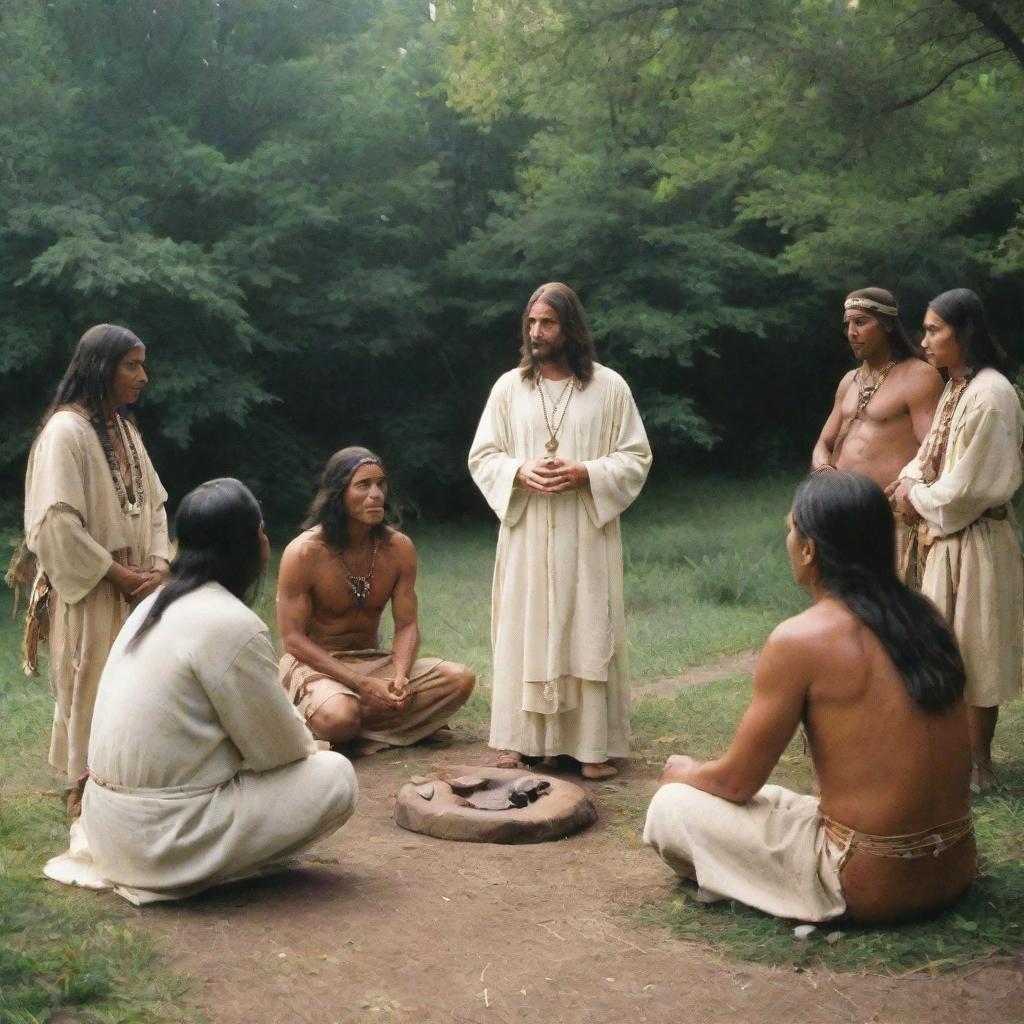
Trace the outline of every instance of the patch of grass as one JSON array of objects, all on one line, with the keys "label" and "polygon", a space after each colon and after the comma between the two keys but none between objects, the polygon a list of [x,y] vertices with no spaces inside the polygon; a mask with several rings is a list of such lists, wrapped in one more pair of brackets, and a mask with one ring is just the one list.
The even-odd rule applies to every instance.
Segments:
[{"label": "patch of grass", "polygon": [[45,764],[52,701],[44,679],[25,679],[18,664],[18,629],[8,622],[0,626],[0,911],[0,1024],[28,1024],[45,1021],[60,1007],[84,1024],[201,1020],[197,1012],[180,1003],[188,982],[162,968],[152,942],[134,932],[125,919],[130,912],[116,898],[60,887],[40,876],[43,862],[68,844],[63,808]]},{"label": "patch of grass", "polygon": [[[659,766],[668,754],[682,752],[704,759],[712,758],[724,752],[752,695],[752,678],[748,673],[724,678],[708,685],[679,689],[673,698],[645,698],[635,702],[631,708],[632,741],[634,748],[648,752],[648,760]],[[769,781],[803,793],[811,792],[812,782],[809,756],[804,753],[802,738],[797,733],[782,755]]]},{"label": "patch of grass", "polygon": [[[678,937],[707,943],[737,959],[798,966],[824,966],[828,969],[893,973],[911,971],[930,972],[951,969],[1000,956],[1017,954],[1024,945],[1024,802],[1016,795],[1024,791],[1024,702],[1018,701],[1003,708],[994,751],[1004,791],[976,801],[974,811],[979,850],[979,878],[966,897],[952,910],[928,922],[893,927],[873,928],[820,926],[809,941],[795,940],[791,925],[730,900],[710,905],[697,902],[681,885],[670,900],[645,904],[638,916],[642,922],[668,926]],[[673,700],[650,698],[635,703],[632,716],[637,744],[656,760],[680,749],[702,758],[723,753],[750,698],[752,687],[749,677],[736,677],[705,686],[679,690]],[[799,792],[811,792],[810,762],[796,736],[769,780]]]},{"label": "patch of grass", "polygon": [[601,802],[611,815],[605,827],[609,836],[634,849],[641,849],[643,832],[649,799],[634,795],[630,795],[622,789],[603,787],[599,790]]}]

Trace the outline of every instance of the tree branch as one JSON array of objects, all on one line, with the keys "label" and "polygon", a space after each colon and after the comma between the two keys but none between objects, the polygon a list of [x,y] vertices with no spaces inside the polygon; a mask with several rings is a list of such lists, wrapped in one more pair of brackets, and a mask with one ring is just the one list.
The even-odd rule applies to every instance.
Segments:
[{"label": "tree branch", "polygon": [[998,47],[960,62],[950,68],[930,87],[923,91],[889,106],[882,108],[882,113],[890,113],[913,105],[921,101],[939,89],[950,77],[963,68],[975,63],[985,60],[1002,52],[1004,47]]},{"label": "tree branch", "polygon": [[991,0],[951,0],[955,5],[975,16],[978,20],[1002,45],[1024,69],[1024,39],[1014,31],[1006,21],[995,9]]}]

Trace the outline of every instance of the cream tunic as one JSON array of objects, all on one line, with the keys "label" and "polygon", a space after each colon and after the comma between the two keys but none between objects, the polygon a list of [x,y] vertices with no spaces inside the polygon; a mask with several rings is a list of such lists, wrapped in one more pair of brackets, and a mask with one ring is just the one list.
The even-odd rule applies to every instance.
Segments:
[{"label": "cream tunic", "polygon": [[[568,754],[584,762],[599,762],[629,753],[629,705],[619,516],[638,496],[652,463],[648,440],[627,383],[612,370],[596,364],[593,381],[573,395],[560,430],[558,456],[584,462],[590,475],[589,488],[544,497],[513,486],[520,465],[544,455],[549,437],[537,388],[514,370],[500,377],[492,390],[469,455],[470,473],[500,521],[492,594],[493,691],[490,745],[534,756]],[[562,383],[546,383],[549,400],[558,399]]]},{"label": "cream tunic", "polygon": [[73,781],[84,771],[96,690],[107,654],[129,610],[119,590],[104,577],[115,557],[120,563],[142,568],[152,567],[154,558],[170,558],[165,508],[166,494],[134,426],[126,426],[141,462],[144,494],[136,512],[123,512],[103,450],[93,427],[82,414],[67,409],[56,412],[43,427],[30,452],[26,480],[25,537],[53,587],[50,598],[49,672],[55,703],[49,762]]},{"label": "cream tunic", "polygon": [[72,828],[72,849],[47,863],[44,872],[59,881],[95,888],[110,887],[135,904],[184,897],[217,883],[244,877],[293,854],[344,823],[352,813],[357,794],[356,777],[349,761],[340,754],[317,751],[311,736],[290,705],[278,681],[277,659],[264,622],[217,583],[210,583],[174,602],[131,653],[125,649],[156,596],[148,597],[130,617],[111,652],[99,688],[89,754],[94,778],[86,784],[81,820]]},{"label": "cream tunic", "polygon": [[[909,500],[922,516],[933,542],[927,560],[920,590],[938,606],[953,627],[967,670],[966,702],[976,707],[994,706],[1020,696],[1024,615],[1024,572],[1013,520],[988,518],[983,514],[1010,501],[1021,483],[1022,408],[1015,389],[1003,375],[990,368],[980,371],[967,387],[953,416],[944,464],[938,477],[931,485],[923,483],[923,459],[928,443],[927,436],[918,455],[900,474],[918,482],[909,489]],[[937,426],[945,395],[940,400],[933,429]]]}]

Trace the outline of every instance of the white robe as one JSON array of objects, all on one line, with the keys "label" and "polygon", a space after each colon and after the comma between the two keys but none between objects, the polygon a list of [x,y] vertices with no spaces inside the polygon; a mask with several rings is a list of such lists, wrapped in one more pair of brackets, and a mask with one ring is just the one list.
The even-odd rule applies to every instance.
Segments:
[{"label": "white robe", "polygon": [[[536,386],[514,370],[498,378],[484,411],[469,456],[470,473],[501,523],[492,589],[493,686],[490,746],[534,756],[568,754],[583,762],[597,763],[629,753],[629,703],[619,516],[638,496],[651,465],[651,449],[627,383],[614,371],[596,364],[594,377],[585,388],[574,393],[558,435],[558,456],[584,462],[589,472],[588,488],[544,497],[513,486],[520,465],[544,455],[549,435]],[[558,398],[562,384],[547,384],[548,398]]]},{"label": "white robe", "polygon": [[[1012,518],[995,519],[983,515],[987,511],[1010,502],[1022,480],[1021,449],[1024,415],[1015,389],[1003,375],[990,368],[980,371],[968,385],[953,415],[943,468],[933,484],[923,483],[923,460],[928,443],[927,436],[918,455],[899,475],[918,481],[909,490],[909,500],[924,519],[924,525],[932,539],[920,590],[946,615],[958,641],[967,671],[966,703],[981,707],[994,706],[1020,696],[1024,615],[1024,569]],[[945,398],[945,392],[936,411],[935,430]]]},{"label": "white robe", "polygon": [[130,423],[126,425],[142,466],[144,496],[136,513],[123,512],[104,452],[92,424],[82,415],[66,408],[51,415],[34,443],[28,460],[24,524],[27,546],[35,553],[53,588],[49,601],[49,674],[55,702],[49,762],[73,781],[84,771],[96,689],[108,652],[130,609],[118,589],[104,577],[115,557],[122,563],[148,569],[156,558],[168,559],[170,555],[165,507],[166,494],[138,434]]},{"label": "white robe", "polygon": [[72,827],[72,849],[48,862],[43,872],[62,883],[113,889],[135,904],[180,898],[219,883],[251,875],[288,857],[342,825],[351,816],[358,792],[353,766],[340,754],[317,750],[310,733],[291,706],[278,681],[277,658],[264,622],[217,583],[209,583],[173,603],[132,652],[125,649],[157,595],[152,595],[133,612],[112,649],[98,690],[89,755],[93,777],[86,785],[81,819]]}]

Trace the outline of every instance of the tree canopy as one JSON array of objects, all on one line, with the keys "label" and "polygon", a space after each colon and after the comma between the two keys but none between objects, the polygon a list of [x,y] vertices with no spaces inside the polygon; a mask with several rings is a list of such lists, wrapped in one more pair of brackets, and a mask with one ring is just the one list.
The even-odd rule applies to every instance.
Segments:
[{"label": "tree canopy", "polygon": [[898,292],[909,324],[917,324],[929,297],[956,284],[979,290],[1008,349],[1020,355],[1024,275],[1024,10],[1008,0],[688,0],[458,0],[325,3],[321,0],[8,0],[0,17],[0,361],[4,392],[0,469],[15,507],[28,444],[78,335],[93,322],[125,322],[148,343],[153,380],[138,416],[174,499],[204,477],[231,472],[250,483],[282,525],[292,527],[329,452],[348,443],[366,443],[387,457],[409,505],[451,513],[475,506],[463,459],[490,382],[516,359],[518,318],[527,295],[543,280],[567,280],[583,297],[602,358],[630,380],[662,461],[753,469],[804,460],[848,357],[838,330],[842,294],[875,283]]}]

